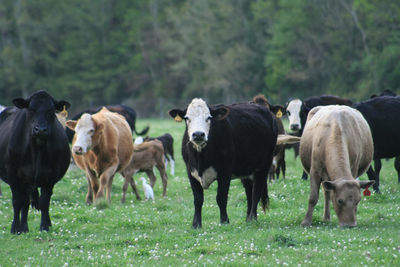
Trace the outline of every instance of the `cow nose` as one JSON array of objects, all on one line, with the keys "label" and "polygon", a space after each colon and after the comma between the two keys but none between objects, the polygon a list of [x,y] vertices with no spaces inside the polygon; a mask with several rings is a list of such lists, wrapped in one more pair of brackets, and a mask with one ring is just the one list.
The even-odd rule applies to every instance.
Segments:
[{"label": "cow nose", "polygon": [[291,130],[294,131],[298,131],[300,127],[299,124],[291,124],[290,127]]},{"label": "cow nose", "polygon": [[205,133],[200,131],[197,131],[193,133],[192,136],[194,141],[204,141],[205,137]]},{"label": "cow nose", "polygon": [[33,132],[34,130],[34,134],[39,135],[46,135],[48,131],[47,127],[39,126],[35,126]]},{"label": "cow nose", "polygon": [[74,146],[72,149],[73,153],[78,154],[82,154],[83,152],[83,150],[81,146]]}]

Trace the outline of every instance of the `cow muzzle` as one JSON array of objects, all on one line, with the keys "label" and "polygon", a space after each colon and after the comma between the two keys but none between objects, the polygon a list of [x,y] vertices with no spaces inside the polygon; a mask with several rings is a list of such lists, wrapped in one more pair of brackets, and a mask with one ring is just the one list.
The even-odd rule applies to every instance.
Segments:
[{"label": "cow muzzle", "polygon": [[34,137],[47,137],[48,135],[48,128],[45,126],[40,126],[36,125],[35,127],[34,125],[32,132]]},{"label": "cow muzzle", "polygon": [[291,124],[290,127],[291,130],[294,131],[299,131],[300,129],[300,125],[298,124]]},{"label": "cow muzzle", "polygon": [[75,146],[72,148],[72,152],[75,154],[80,155],[84,154],[84,151],[82,147],[80,146]]},{"label": "cow muzzle", "polygon": [[192,134],[191,142],[193,143],[194,147],[197,151],[201,151],[201,149],[205,147],[207,143],[206,137],[205,133],[200,131],[197,131]]}]

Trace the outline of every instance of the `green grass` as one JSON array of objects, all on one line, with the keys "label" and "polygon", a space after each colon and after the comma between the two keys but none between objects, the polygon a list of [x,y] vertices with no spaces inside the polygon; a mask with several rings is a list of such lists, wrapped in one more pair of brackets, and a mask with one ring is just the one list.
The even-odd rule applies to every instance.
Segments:
[{"label": "green grass", "polygon": [[[300,180],[302,169],[299,158],[295,160],[292,151],[287,153],[287,178],[269,184],[270,210],[263,214],[260,206],[258,222],[246,223],[246,200],[243,188],[239,180],[231,182],[228,205],[229,225],[219,225],[219,210],[215,200],[217,184],[213,184],[205,193],[205,201],[203,209],[203,229],[191,230],[193,211],[193,198],[180,152],[180,144],[185,125],[176,123],[172,120],[140,120],[137,126],[140,130],[147,124],[151,126],[150,135],[156,136],[169,131],[175,138],[176,172],[174,177],[169,174],[167,197],[162,198],[161,180],[158,176],[155,188],[155,201],[137,201],[130,190],[125,204],[119,203],[122,196],[122,179],[118,174],[114,179],[111,204],[104,204],[99,207],[85,205],[87,183],[82,171],[73,167],[55,187],[50,209],[53,226],[49,232],[39,232],[40,213],[31,209],[29,215],[29,233],[18,235],[9,234],[13,214],[9,187],[2,182],[3,195],[0,199],[0,266],[127,266],[171,266],[226,265],[230,266],[259,265],[347,266],[351,265],[400,266],[400,190],[392,160],[383,162],[381,185],[382,194],[363,198],[359,205],[357,217],[358,227],[351,229],[343,229],[338,226],[337,218],[332,208],[332,222],[322,222],[323,204],[323,193],[313,215],[313,227],[305,228],[299,226],[306,212],[309,189],[309,181]],[[137,186],[143,198],[141,183]],[[136,182],[141,175],[135,175]]]}]

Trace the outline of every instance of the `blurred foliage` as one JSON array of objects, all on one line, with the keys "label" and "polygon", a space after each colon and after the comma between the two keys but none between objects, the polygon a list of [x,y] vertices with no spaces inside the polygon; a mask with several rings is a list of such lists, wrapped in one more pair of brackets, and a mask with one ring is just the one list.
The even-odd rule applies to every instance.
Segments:
[{"label": "blurred foliage", "polygon": [[356,101],[368,98],[372,94],[388,89],[400,92],[400,2],[389,0],[228,0],[141,0],[137,1],[121,0],[82,0],[54,1],[2,0],[0,4],[0,103],[8,105],[14,97],[27,96],[33,91],[44,88],[51,92],[56,98],[62,98],[71,102],[75,110],[89,106],[146,100],[153,100],[151,106],[156,106],[154,99],[188,99],[194,97],[202,97],[212,102],[233,102],[249,98],[258,93],[263,93],[275,103],[285,103],[289,97],[304,97],[321,94],[333,94],[351,98]]}]

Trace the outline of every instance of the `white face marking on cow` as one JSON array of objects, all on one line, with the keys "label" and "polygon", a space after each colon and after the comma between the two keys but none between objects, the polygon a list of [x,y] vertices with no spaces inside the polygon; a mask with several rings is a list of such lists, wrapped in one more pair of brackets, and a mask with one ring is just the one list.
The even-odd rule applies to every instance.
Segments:
[{"label": "white face marking on cow", "polygon": [[208,189],[209,187],[212,183],[214,181],[217,179],[217,173],[215,169],[211,166],[210,167],[203,171],[203,173],[201,177],[200,177],[198,172],[195,168],[192,172],[191,170],[191,175],[200,183],[203,188],[204,189]]},{"label": "white face marking on cow", "polygon": [[72,149],[73,153],[78,154],[86,154],[91,147],[92,143],[92,137],[95,131],[94,124],[90,115],[86,113],[81,116],[75,128],[75,135],[77,136],[76,140]]},{"label": "white face marking on cow", "polygon": [[286,109],[287,115],[288,113],[289,122],[289,126],[290,130],[297,131],[301,130],[302,128],[300,116],[300,112],[302,104],[302,101],[299,99],[295,99],[291,101],[290,101]]},{"label": "white face marking on cow", "polygon": [[195,149],[199,152],[204,148],[207,142],[210,126],[211,113],[205,101],[201,99],[195,98],[188,106],[185,118],[187,124],[188,130],[189,141],[193,144]]}]

